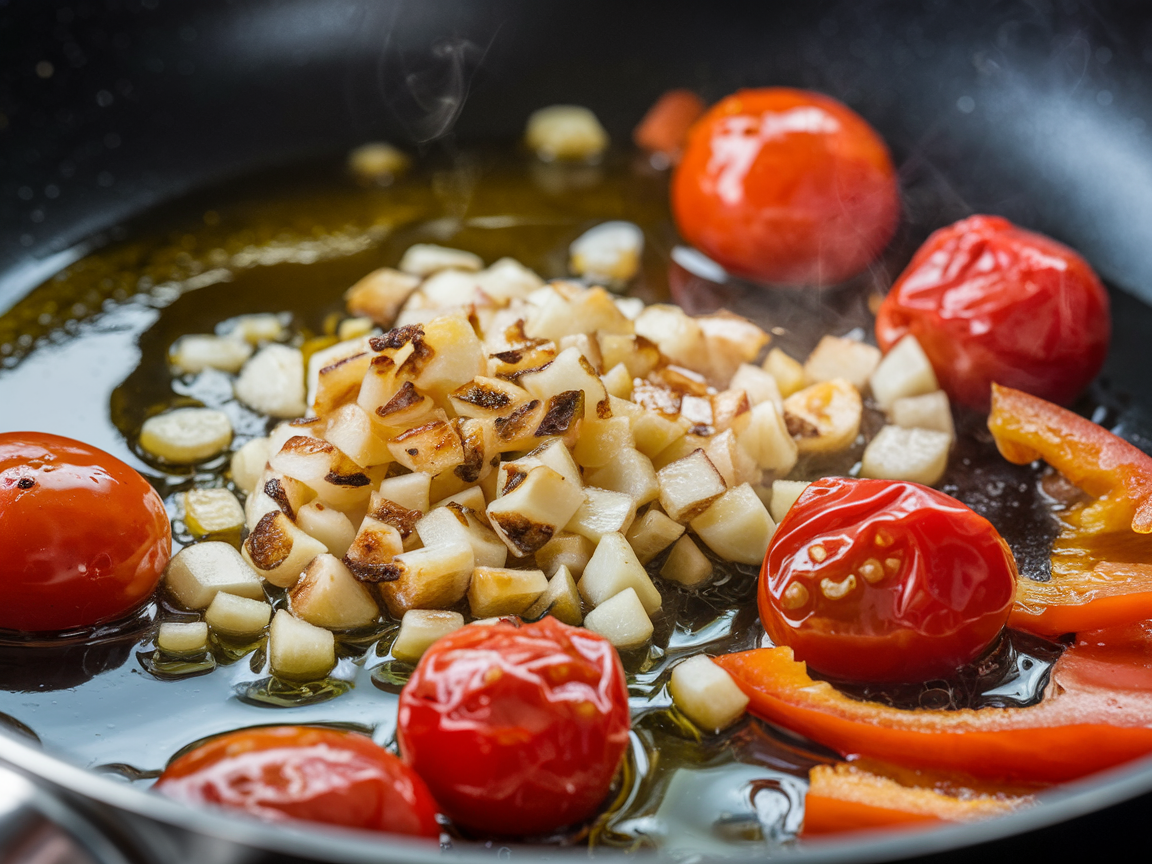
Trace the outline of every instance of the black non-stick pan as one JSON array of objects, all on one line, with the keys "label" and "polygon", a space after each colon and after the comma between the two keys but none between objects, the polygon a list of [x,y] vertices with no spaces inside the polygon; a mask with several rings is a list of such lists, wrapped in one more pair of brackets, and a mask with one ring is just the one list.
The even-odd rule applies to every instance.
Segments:
[{"label": "black non-stick pan", "polygon": [[[456,0],[196,0],[0,0],[0,312],[79,254],[118,236],[118,226],[162,201],[266,167],[337,153],[366,140],[387,139],[430,154],[477,141],[515,141],[530,110],[558,101],[591,106],[619,142],[660,92],[688,86],[712,101],[742,86],[793,85],[827,92],[861,112],[888,140],[908,189],[931,189],[931,196],[908,196],[903,241],[911,249],[932,228],[974,212],[999,213],[1081,250],[1112,288],[1114,337],[1103,378],[1137,405],[1151,408],[1152,289],[1152,9],[1140,3],[1088,3],[1075,0],[788,3]],[[0,778],[0,860],[21,860],[14,844],[43,813],[61,824],[98,860],[414,860],[428,856],[407,846],[332,832],[273,828],[181,808],[41,752],[18,735],[0,734]],[[1037,809],[978,826],[861,839],[782,851],[807,860],[865,861],[925,856],[938,860],[1110,857],[1152,850],[1144,827],[1152,804],[1152,763],[1141,763],[1070,786]],[[12,404],[0,404],[0,429],[18,428]]]}]

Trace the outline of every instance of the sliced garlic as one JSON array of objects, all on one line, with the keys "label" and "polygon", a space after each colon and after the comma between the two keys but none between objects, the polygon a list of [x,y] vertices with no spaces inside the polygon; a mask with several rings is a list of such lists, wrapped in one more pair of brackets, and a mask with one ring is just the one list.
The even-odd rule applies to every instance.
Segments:
[{"label": "sliced garlic", "polygon": [[674,704],[694,723],[705,731],[715,733],[734,723],[744,715],[749,699],[735,682],[729,673],[705,655],[699,654],[679,663],[673,668],[669,688]]},{"label": "sliced garlic", "polygon": [[402,618],[400,628],[392,647],[393,657],[404,662],[415,664],[431,645],[442,637],[463,627],[465,622],[463,615],[457,612],[442,610],[420,610],[414,609],[405,612]]},{"label": "sliced garlic", "polygon": [[278,344],[270,344],[261,349],[242,369],[234,388],[237,399],[254,410],[272,417],[282,418],[299,417],[305,413],[305,373],[302,353],[297,349]]},{"label": "sliced garlic", "polygon": [[882,408],[888,408],[897,399],[931,393],[939,388],[937,378],[930,362],[916,338],[909,334],[896,343],[884,357],[872,375],[870,381],[873,396]]},{"label": "sliced garlic", "polygon": [[220,411],[206,408],[179,408],[147,419],[142,426],[139,439],[141,448],[164,461],[176,464],[190,464],[206,460],[220,453],[230,445],[233,431],[231,423],[227,415]]},{"label": "sliced garlic", "polygon": [[643,231],[634,223],[623,221],[609,221],[591,228],[575,240],[569,248],[569,266],[572,272],[592,282],[615,286],[625,284],[638,273],[644,242]]},{"label": "sliced garlic", "polygon": [[484,265],[483,260],[472,252],[430,244],[415,244],[407,249],[399,262],[399,271],[421,277],[427,277],[444,270],[453,270],[475,272],[481,270]]},{"label": "sliced garlic", "polygon": [[829,453],[846,449],[854,442],[859,431],[863,408],[859,391],[844,378],[812,385],[788,397],[785,401],[784,419],[800,453]]},{"label": "sliced garlic", "polygon": [[250,638],[262,632],[269,623],[272,615],[272,607],[266,602],[219,591],[205,613],[205,622],[216,632],[224,636],[236,638]]},{"label": "sliced garlic", "polygon": [[884,426],[869,443],[862,457],[861,476],[880,479],[905,480],[930,486],[939,482],[947,467],[947,460],[952,438],[944,432],[915,428],[909,429],[896,426]]},{"label": "sliced garlic", "polygon": [[192,534],[200,537],[232,531],[238,531],[244,526],[245,518],[243,509],[233,493],[226,489],[194,489],[182,494],[185,523]]},{"label": "sliced garlic", "polygon": [[654,631],[653,625],[634,588],[629,587],[603,602],[587,615],[583,623],[586,628],[603,636],[620,651],[640,647],[649,641]]},{"label": "sliced garlic", "polygon": [[179,374],[196,374],[210,368],[232,373],[238,372],[253,353],[253,348],[249,343],[238,338],[196,334],[182,337],[170,349],[169,360]]},{"label": "sliced garlic", "polygon": [[293,617],[288,611],[282,609],[276,612],[270,627],[268,643],[268,655],[271,671],[278,677],[293,680],[312,681],[324,678],[335,667],[335,641],[332,632]]},{"label": "sliced garlic", "polygon": [[208,625],[204,622],[166,622],[161,624],[158,630],[156,641],[157,646],[162,650],[174,654],[190,654],[206,650],[208,638]]},{"label": "sliced garlic", "polygon": [[528,119],[525,137],[527,145],[543,160],[591,160],[599,157],[608,146],[609,136],[591,110],[582,106],[566,105],[554,105],[535,111]]}]

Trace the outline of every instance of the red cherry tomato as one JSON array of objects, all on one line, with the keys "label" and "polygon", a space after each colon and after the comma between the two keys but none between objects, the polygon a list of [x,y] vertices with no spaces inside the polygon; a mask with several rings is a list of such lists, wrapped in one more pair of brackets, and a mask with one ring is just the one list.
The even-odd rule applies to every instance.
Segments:
[{"label": "red cherry tomato", "polygon": [[614,648],[600,635],[547,618],[521,627],[509,622],[467,626],[437,641],[423,656],[399,699],[398,740],[403,758],[424,778],[446,815],[462,826],[495,835],[536,835],[589,818],[604,801],[628,740],[630,717],[623,669]]},{"label": "red cherry tomato", "polygon": [[1008,546],[988,521],[948,495],[912,482],[826,478],[810,484],[779,525],[769,547],[760,577],[759,608],[766,631],[776,644],[791,646],[797,659],[807,662],[814,670],[836,678],[866,682],[912,682],[952,676],[959,667],[979,657],[991,645],[1007,621],[1014,595],[1016,566]]},{"label": "red cherry tomato", "polygon": [[882,251],[895,232],[900,212],[899,188],[885,142],[860,116],[830,97],[804,90],[769,88],[740,91],[716,104],[690,131],[684,155],[673,177],[671,195],[677,225],[686,240],[735,274],[770,282],[801,284],[835,284],[860,272]]},{"label": "red cherry tomato", "polygon": [[190,804],[208,804],[242,811],[268,821],[304,820],[348,827],[433,838],[438,838],[437,807],[421,779],[398,758],[363,735],[330,729],[288,726],[242,730],[220,736],[171,762],[153,788],[166,796]]},{"label": "red cherry tomato", "polygon": [[1001,217],[974,216],[935,232],[918,251],[880,306],[876,324],[877,340],[885,352],[909,332],[917,338],[931,362],[942,386],[954,400],[986,412],[990,404],[992,382],[1008,386],[1054,402],[1069,403],[1095,377],[1103,365],[1110,337],[1109,298],[1102,284],[1086,261],[1070,249],[1042,235],[1020,229]]},{"label": "red cherry tomato", "polygon": [[0,433],[0,589],[5,597],[0,605],[0,628],[30,631],[50,631],[89,626],[121,618],[144,603],[153,592],[171,555],[171,527],[161,498],[136,470],[105,452],[72,439],[36,432]]}]

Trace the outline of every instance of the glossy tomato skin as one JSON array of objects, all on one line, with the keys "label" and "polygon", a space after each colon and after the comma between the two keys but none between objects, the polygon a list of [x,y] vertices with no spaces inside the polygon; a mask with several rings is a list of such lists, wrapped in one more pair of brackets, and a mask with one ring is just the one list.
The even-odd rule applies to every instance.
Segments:
[{"label": "glossy tomato skin", "polygon": [[741,90],[712,107],[690,130],[683,157],[674,174],[671,191],[672,209],[681,234],[687,241],[733,273],[759,281],[790,284],[835,284],[859,273],[882,251],[894,234],[900,215],[899,186],[884,140],[857,114],[832,98],[814,92],[787,88]]},{"label": "glossy tomato skin", "polygon": [[1007,621],[1015,592],[1016,566],[1008,546],[988,521],[951,497],[919,484],[900,481],[825,478],[810,484],[777,528],[766,555],[759,583],[759,609],[765,629],[776,644],[791,646],[797,659],[819,672],[838,679],[865,682],[914,682],[953,676],[958,668],[978,658],[995,640]]},{"label": "glossy tomato skin", "polygon": [[978,410],[988,411],[992,383],[1008,386],[1056,403],[1067,404],[1098,374],[1106,357],[1111,331],[1108,293],[1087,262],[1072,250],[1045,236],[1021,229],[1001,217],[973,216],[931,234],[891,289],[877,313],[876,332],[879,345],[885,352],[909,332],[918,339],[934,368],[941,385],[954,400]]},{"label": "glossy tomato skin", "polygon": [[628,742],[630,717],[623,669],[614,648],[600,635],[547,618],[532,624],[469,625],[437,641],[422,657],[399,700],[398,739],[403,757],[426,782],[445,813],[457,824],[489,835],[520,836],[540,834],[587,819],[602,805]]},{"label": "glossy tomato skin", "polygon": [[68,438],[37,432],[0,433],[0,589],[5,595],[0,607],[0,628],[28,631],[55,631],[95,625],[121,618],[143,604],[153,593],[171,554],[171,527],[161,498],[142,476],[127,464],[96,448]]},{"label": "glossy tomato skin", "polygon": [[154,790],[187,804],[207,804],[237,810],[267,821],[303,820],[354,828],[438,839],[437,806],[420,778],[398,758],[363,735],[339,730],[310,727],[286,726],[242,730],[220,736],[174,760],[155,783]]}]

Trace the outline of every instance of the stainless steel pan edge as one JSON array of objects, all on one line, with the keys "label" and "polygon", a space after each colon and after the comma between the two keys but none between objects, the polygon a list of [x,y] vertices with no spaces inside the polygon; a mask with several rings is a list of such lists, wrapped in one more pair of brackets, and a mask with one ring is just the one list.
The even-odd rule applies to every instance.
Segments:
[{"label": "stainless steel pan edge", "polygon": [[[290,857],[344,864],[376,864],[382,860],[418,863],[449,860],[465,864],[490,864],[494,855],[524,859],[565,861],[589,858],[587,849],[514,845],[507,854],[499,844],[475,845],[460,844],[443,850],[399,837],[318,826],[269,825],[207,809],[195,810],[135,787],[86,771],[9,734],[0,732],[0,773],[6,764],[37,779],[22,786],[19,805],[0,805],[0,838],[5,837],[5,819],[19,818],[21,808],[35,810],[74,835],[99,864],[118,864],[180,861],[225,864],[255,864]],[[756,849],[743,847],[729,855],[693,858],[702,861],[728,861],[767,857],[810,864],[860,864],[907,859],[973,847],[1052,826],[1133,798],[1152,789],[1152,762],[1150,758],[1045,792],[1038,806],[980,823],[895,832],[862,833],[833,839]],[[683,862],[685,857],[674,850],[641,854],[645,860]],[[637,858],[615,850],[596,850],[595,858],[621,862]],[[978,848],[970,854],[986,856]]]}]

